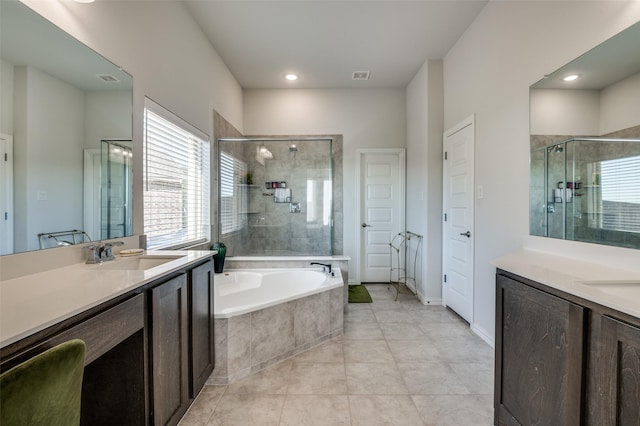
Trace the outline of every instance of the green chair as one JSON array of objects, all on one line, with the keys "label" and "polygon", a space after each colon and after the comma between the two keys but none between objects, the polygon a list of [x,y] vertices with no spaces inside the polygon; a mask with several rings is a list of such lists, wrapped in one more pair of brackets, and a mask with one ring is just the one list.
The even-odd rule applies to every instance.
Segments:
[{"label": "green chair", "polygon": [[84,367],[85,345],[82,340],[75,339],[60,344],[16,366],[0,375],[0,426],[23,426],[32,425],[63,426],[80,425],[81,392]]}]

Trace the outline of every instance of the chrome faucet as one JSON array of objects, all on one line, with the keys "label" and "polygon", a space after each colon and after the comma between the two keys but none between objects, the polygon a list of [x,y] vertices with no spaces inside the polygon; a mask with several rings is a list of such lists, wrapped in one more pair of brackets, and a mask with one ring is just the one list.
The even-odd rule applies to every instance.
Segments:
[{"label": "chrome faucet", "polygon": [[86,263],[91,264],[101,263],[107,261],[114,260],[114,257],[112,249],[113,246],[121,246],[125,243],[121,241],[115,241],[113,242],[108,242],[103,244],[93,245],[87,246],[88,252]]},{"label": "chrome faucet", "polygon": [[332,267],[331,264],[325,264],[317,262],[311,262],[310,265],[319,265],[323,267],[323,272],[324,272],[330,275],[333,275],[332,271]]}]

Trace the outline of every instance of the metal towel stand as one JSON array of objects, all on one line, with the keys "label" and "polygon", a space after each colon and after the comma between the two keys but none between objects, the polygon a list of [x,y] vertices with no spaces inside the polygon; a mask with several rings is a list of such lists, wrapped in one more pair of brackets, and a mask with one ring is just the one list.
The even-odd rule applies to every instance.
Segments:
[{"label": "metal towel stand", "polygon": [[[411,294],[417,297],[416,273],[418,254],[421,247],[423,236],[409,231],[403,231],[394,236],[389,244],[390,248],[390,268],[389,287],[393,285],[396,289],[396,296],[394,300],[397,301],[400,293],[400,287],[403,286],[409,290]],[[410,245],[412,239],[417,240],[415,247],[415,254],[413,262],[413,276],[408,276],[408,266],[410,266],[408,257]],[[396,255],[396,263],[397,267],[394,267],[394,251]],[[410,281],[413,285],[413,290],[408,284]],[[401,267],[401,257],[404,262]],[[396,279],[394,280],[394,274]]]},{"label": "metal towel stand", "polygon": [[[63,246],[72,245],[85,242],[89,242],[92,240],[87,233],[83,231],[79,230],[72,230],[68,231],[62,231],[47,233],[39,233],[38,236],[40,249],[52,247],[44,243],[52,239],[55,241],[55,247],[59,247]],[[67,237],[66,239],[62,239],[63,237]]]}]

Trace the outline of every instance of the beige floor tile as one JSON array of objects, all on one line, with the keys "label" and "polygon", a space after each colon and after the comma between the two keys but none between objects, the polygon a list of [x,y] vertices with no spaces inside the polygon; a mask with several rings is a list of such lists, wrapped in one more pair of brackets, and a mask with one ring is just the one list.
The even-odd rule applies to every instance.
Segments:
[{"label": "beige floor tile", "polygon": [[290,376],[292,364],[292,360],[286,360],[232,384],[228,385],[227,393],[232,394],[241,394],[246,393],[276,395],[279,394],[285,394]]},{"label": "beige floor tile", "polygon": [[388,322],[380,324],[385,339],[390,340],[422,340],[426,339],[426,335],[418,325],[414,323],[401,323]]},{"label": "beige floor tile", "polygon": [[288,395],[285,401],[280,426],[338,426],[343,425],[347,426],[351,424],[350,417],[348,396],[344,395]]},{"label": "beige floor tile", "polygon": [[357,323],[345,322],[344,329],[344,337],[345,341],[354,340],[384,340],[384,336],[378,323],[374,320],[367,323],[363,322]]},{"label": "beige floor tile", "polygon": [[434,426],[488,426],[493,424],[493,400],[491,396],[479,395],[438,395],[428,396],[414,395],[412,398],[423,419],[425,425]]},{"label": "beige floor tile", "polygon": [[338,340],[333,340],[320,345],[307,351],[297,355],[293,359],[294,362],[338,362],[344,362],[344,358],[342,341],[342,337]]},{"label": "beige floor tile", "polygon": [[379,363],[346,363],[347,386],[350,395],[383,395],[408,394],[407,388],[402,378],[402,374],[394,363],[383,364]]},{"label": "beige floor tile", "polygon": [[209,421],[209,426],[225,426],[229,425],[238,426],[246,426],[250,425],[261,426],[277,426],[280,420],[285,399],[284,395],[230,394],[224,394]]},{"label": "beige floor tile", "polygon": [[345,362],[358,363],[390,363],[395,362],[386,340],[346,340],[343,345],[344,356]]},{"label": "beige floor tile", "polygon": [[205,386],[180,422],[180,426],[206,426],[212,414],[226,390],[227,386]]},{"label": "beige floor tile", "polygon": [[398,366],[410,394],[419,395],[427,395],[468,394],[472,392],[465,386],[465,382],[460,378],[448,364],[436,360],[431,362],[407,363],[399,363]]},{"label": "beige floor tile", "polygon": [[293,365],[289,384],[287,390],[288,395],[324,395],[331,394],[336,395],[340,394],[345,395],[347,390],[346,383],[345,367],[344,363],[302,363],[296,362]]},{"label": "beige floor tile", "polygon": [[377,320],[380,323],[415,323],[415,319],[410,312],[403,309],[373,309]]},{"label": "beige floor tile", "polygon": [[416,324],[423,332],[427,336],[431,339],[436,339],[452,337],[471,337],[472,332],[468,324],[461,321],[449,323],[420,321]]},{"label": "beige floor tile", "polygon": [[425,339],[426,340],[388,340],[387,342],[395,361],[401,363],[422,362],[437,361],[441,355],[433,341]]},{"label": "beige floor tile", "polygon": [[492,395],[494,388],[494,368],[493,364],[481,363],[451,363],[449,365],[468,390],[473,394],[479,394]]},{"label": "beige floor tile", "polygon": [[410,397],[406,395],[384,395],[380,396],[370,395],[357,396],[351,395],[349,399],[351,414],[352,425],[357,426],[393,425],[404,426],[413,426],[422,425],[423,423],[419,413]]},{"label": "beige floor tile", "polygon": [[[375,322],[376,318],[373,311],[369,306],[365,309],[353,309],[354,304],[350,304],[348,309],[344,316],[344,323],[366,323]],[[360,305],[354,305],[359,307]]]},{"label": "beige floor tile", "polygon": [[477,362],[489,365],[493,362],[494,356],[493,349],[478,337],[474,335],[472,336],[456,336],[438,339],[432,342],[443,360],[453,363],[466,363]]}]

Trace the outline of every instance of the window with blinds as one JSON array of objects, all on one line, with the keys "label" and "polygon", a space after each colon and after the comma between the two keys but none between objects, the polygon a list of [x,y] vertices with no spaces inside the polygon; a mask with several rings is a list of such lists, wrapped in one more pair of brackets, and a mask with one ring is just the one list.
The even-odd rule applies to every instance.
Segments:
[{"label": "window with blinds", "polygon": [[640,156],[631,157],[602,161],[600,165],[601,169],[602,213],[602,228],[612,230],[639,233],[640,229]]},{"label": "window with blinds", "polygon": [[147,236],[147,245],[148,249],[178,248],[209,241],[210,235],[210,148],[207,136],[160,106],[146,98],[144,116],[144,158],[143,162],[144,220],[144,232]]},{"label": "window with blinds", "polygon": [[246,191],[240,185],[240,181],[241,177],[246,175],[247,171],[247,165],[226,152],[220,152],[220,224],[221,234],[228,234],[242,229],[243,210],[246,210]]}]

